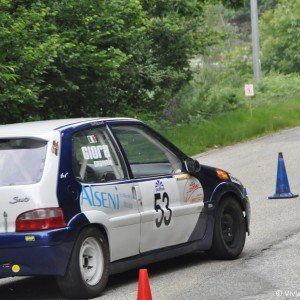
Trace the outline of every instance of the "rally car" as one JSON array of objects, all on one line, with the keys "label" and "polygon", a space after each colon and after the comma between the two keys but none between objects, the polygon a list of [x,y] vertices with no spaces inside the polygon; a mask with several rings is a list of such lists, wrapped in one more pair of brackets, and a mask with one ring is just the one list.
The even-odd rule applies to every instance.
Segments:
[{"label": "rally car", "polygon": [[226,171],[203,165],[186,155],[155,131],[140,121],[127,118],[86,118],[43,121],[0,126],[0,191],[1,197],[0,220],[0,277],[39,275],[54,275],[63,293],[68,297],[87,298],[98,296],[105,288],[109,275],[197,250],[207,251],[218,259],[233,259],[239,256],[244,246],[246,234],[249,230],[250,208],[246,190],[240,182]]}]

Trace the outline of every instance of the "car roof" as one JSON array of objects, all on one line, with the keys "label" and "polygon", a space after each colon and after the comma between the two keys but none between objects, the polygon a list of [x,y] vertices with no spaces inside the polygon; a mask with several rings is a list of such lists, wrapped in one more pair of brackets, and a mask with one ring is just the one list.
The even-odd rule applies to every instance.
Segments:
[{"label": "car roof", "polygon": [[73,126],[91,122],[114,120],[137,120],[128,118],[110,118],[79,118],[65,119],[49,120],[29,122],[3,125],[0,125],[0,138],[3,137],[29,136],[41,136],[49,133],[54,130],[61,129],[65,127]]}]

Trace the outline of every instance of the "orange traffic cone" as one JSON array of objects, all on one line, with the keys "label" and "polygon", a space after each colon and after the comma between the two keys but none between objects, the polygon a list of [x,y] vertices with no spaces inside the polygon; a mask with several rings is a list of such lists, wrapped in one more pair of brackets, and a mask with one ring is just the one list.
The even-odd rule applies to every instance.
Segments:
[{"label": "orange traffic cone", "polygon": [[138,292],[137,296],[137,300],[152,300],[152,298],[149,281],[147,269],[140,269],[139,272]]}]

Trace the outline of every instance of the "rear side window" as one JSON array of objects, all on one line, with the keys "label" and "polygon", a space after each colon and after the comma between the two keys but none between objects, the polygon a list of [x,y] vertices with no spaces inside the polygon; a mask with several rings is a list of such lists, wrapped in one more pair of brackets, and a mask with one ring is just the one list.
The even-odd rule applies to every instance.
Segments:
[{"label": "rear side window", "polygon": [[98,183],[124,179],[124,174],[122,165],[107,132],[104,128],[97,128],[95,129],[82,131],[73,135],[73,172],[78,181],[86,183]]},{"label": "rear side window", "polygon": [[47,145],[47,141],[38,139],[26,138],[19,138],[15,139],[0,139],[0,186],[23,185],[33,184],[40,181],[43,173],[46,155]]}]

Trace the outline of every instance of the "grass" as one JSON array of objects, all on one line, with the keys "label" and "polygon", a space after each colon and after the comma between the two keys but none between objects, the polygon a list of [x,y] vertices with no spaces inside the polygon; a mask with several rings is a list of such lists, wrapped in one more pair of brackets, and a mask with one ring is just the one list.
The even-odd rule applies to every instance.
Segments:
[{"label": "grass", "polygon": [[282,101],[273,105],[257,107],[253,110],[253,117],[250,119],[248,110],[239,110],[221,115],[201,124],[188,124],[178,125],[170,129],[165,130],[161,130],[161,133],[174,143],[184,152],[189,155],[194,155],[211,148],[221,147],[243,141],[282,129],[300,125],[300,97]]}]

